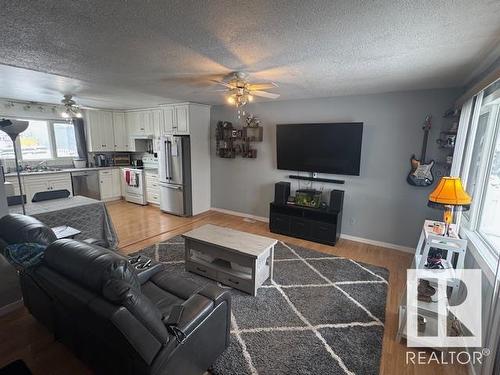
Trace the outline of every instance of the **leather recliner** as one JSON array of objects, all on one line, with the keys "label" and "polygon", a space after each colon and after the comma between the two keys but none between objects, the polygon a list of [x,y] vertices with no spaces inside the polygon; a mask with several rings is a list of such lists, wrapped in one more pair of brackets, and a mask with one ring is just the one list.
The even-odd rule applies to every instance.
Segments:
[{"label": "leather recliner", "polygon": [[[29,311],[53,333],[56,339],[64,343],[96,372],[106,374],[202,374],[228,346],[230,323],[230,295],[214,285],[202,287],[188,280],[170,275],[161,264],[139,273],[130,264],[127,258],[107,249],[74,240],[58,240],[48,245],[41,264],[20,272],[21,286],[25,304]],[[173,307],[182,304],[183,310],[176,327],[185,334],[185,339],[180,343],[163,322],[168,319]],[[29,226],[31,233],[16,232],[23,242],[51,241],[41,226],[36,231]],[[0,219],[0,236],[7,243],[17,243],[16,235],[4,233],[4,219]],[[12,217],[7,219],[10,228],[18,218]]]}]

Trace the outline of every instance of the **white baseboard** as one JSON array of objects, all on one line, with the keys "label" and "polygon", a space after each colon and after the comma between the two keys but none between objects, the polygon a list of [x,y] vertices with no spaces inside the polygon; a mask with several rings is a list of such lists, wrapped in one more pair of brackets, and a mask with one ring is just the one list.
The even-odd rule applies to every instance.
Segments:
[{"label": "white baseboard", "polygon": [[364,238],[360,237],[343,234],[341,234],[340,238],[344,239],[362,243],[364,243],[372,245],[381,247],[388,248],[404,252],[414,254],[416,250],[410,247],[398,245],[396,244],[379,241]]},{"label": "white baseboard", "polygon": [[[344,234],[341,234],[340,238],[353,241],[372,245],[382,247],[393,249],[407,253],[415,254],[415,249],[408,247],[390,243],[373,240]],[[248,218],[268,223],[269,222],[269,218],[249,214],[230,210],[212,207],[211,210],[231,215]]]},{"label": "white baseboard", "polygon": [[269,222],[269,218],[249,214],[225,209],[217,208],[212,207],[211,210],[231,215],[249,218],[252,219],[268,223]]}]

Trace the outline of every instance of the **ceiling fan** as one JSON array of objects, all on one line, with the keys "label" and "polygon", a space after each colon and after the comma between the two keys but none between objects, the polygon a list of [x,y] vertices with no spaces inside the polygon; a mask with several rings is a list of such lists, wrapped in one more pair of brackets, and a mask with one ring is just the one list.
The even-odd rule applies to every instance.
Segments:
[{"label": "ceiling fan", "polygon": [[64,110],[62,111],[61,116],[66,119],[70,119],[74,117],[78,118],[82,118],[83,116],[81,111],[79,107],[76,103],[72,98],[72,95],[66,94],[61,102],[64,106]]},{"label": "ceiling fan", "polygon": [[266,83],[250,83],[248,80],[248,74],[241,72],[232,72],[225,81],[213,80],[211,81],[214,82],[225,87],[227,89],[219,90],[227,93],[227,102],[238,107],[243,106],[249,102],[253,101],[254,96],[276,99],[280,96],[279,94],[263,91],[264,90],[271,89],[279,86],[274,82]]}]

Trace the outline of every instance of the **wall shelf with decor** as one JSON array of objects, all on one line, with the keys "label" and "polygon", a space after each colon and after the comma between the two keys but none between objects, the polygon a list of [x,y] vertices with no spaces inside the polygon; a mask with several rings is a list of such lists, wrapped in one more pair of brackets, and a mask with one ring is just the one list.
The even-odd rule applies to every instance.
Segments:
[{"label": "wall shelf with decor", "polygon": [[449,175],[453,159],[453,155],[458,128],[458,123],[460,116],[460,109],[451,108],[444,113],[443,118],[446,122],[445,126],[449,127],[448,129],[441,131],[439,137],[436,142],[440,151],[439,159],[436,163],[437,169],[436,177],[440,177]]},{"label": "wall shelf with decor", "polygon": [[218,122],[216,130],[216,154],[222,158],[236,158],[237,155],[245,158],[255,159],[257,156],[257,151],[254,147],[254,143],[263,141],[263,128],[259,125],[258,120],[254,117],[249,116],[246,120],[247,125],[239,128],[233,126],[232,122],[222,121]]}]

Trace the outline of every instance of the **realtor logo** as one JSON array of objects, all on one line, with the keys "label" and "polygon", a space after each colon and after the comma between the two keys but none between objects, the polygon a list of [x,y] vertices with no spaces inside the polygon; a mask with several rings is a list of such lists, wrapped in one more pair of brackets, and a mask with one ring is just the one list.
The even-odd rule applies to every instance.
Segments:
[{"label": "realtor logo", "polygon": [[431,269],[408,269],[407,274],[407,304],[406,309],[407,347],[429,347],[434,348],[449,347],[457,348],[468,347],[482,347],[481,296],[482,292],[481,283],[482,278],[481,270]]}]

